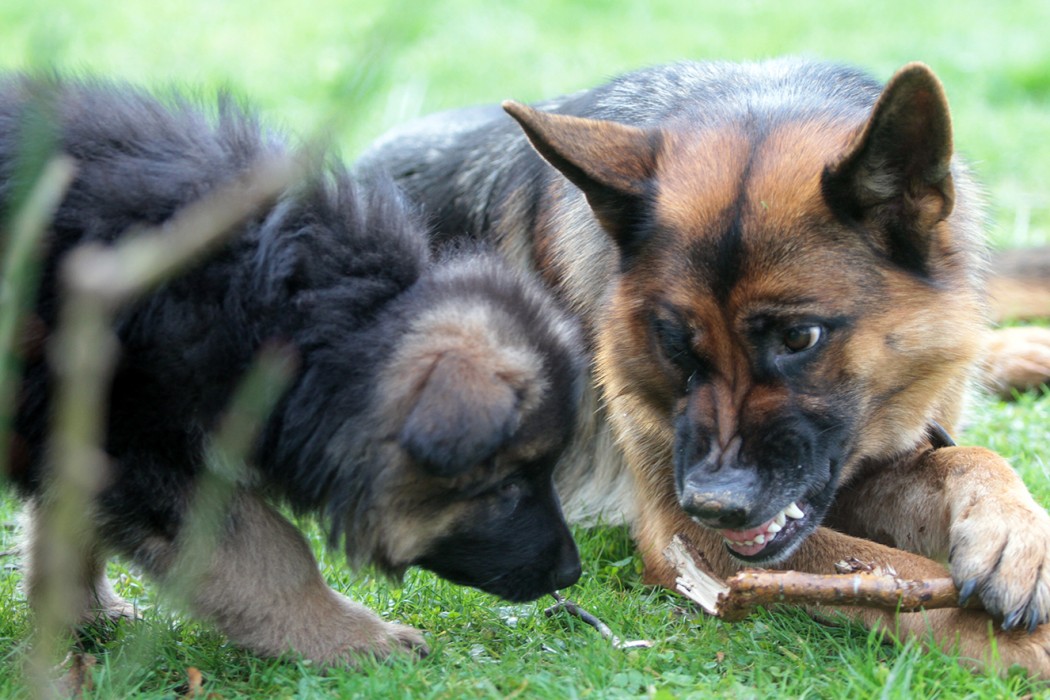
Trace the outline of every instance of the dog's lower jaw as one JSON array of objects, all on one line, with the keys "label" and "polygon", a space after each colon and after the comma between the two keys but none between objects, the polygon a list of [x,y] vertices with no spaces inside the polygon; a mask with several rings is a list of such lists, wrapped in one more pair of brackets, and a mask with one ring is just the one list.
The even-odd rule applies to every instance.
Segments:
[{"label": "dog's lower jaw", "polygon": [[803,529],[792,536],[790,540],[782,539],[777,543],[776,549],[770,549],[769,542],[765,544],[754,544],[750,546],[742,546],[734,543],[719,531],[719,536],[723,538],[724,548],[733,560],[740,566],[758,567],[774,567],[787,561],[813,532],[819,526],[806,523]]}]

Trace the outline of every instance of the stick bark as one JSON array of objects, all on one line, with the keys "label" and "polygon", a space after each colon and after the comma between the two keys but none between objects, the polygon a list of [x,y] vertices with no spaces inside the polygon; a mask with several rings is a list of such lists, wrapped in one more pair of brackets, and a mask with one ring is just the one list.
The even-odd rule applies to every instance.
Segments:
[{"label": "stick bark", "polygon": [[746,617],[757,608],[776,604],[874,607],[906,612],[959,606],[958,590],[950,578],[923,580],[900,579],[895,572],[860,562],[842,562],[839,568],[847,573],[825,575],[791,571],[743,570],[724,580],[714,575],[705,558],[687,538],[678,533],[663,553],[678,573],[675,586],[679,592],[695,602],[707,613],[728,621],[737,621]]}]

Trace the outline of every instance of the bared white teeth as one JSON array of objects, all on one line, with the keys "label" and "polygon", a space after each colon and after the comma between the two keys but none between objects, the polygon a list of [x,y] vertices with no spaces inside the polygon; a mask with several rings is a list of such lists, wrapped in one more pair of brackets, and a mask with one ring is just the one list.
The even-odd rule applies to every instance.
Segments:
[{"label": "bared white teeth", "polygon": [[774,540],[776,536],[785,526],[788,519],[797,520],[805,517],[805,512],[793,501],[774,517],[765,527],[765,532],[756,534],[752,539],[744,541],[733,540],[726,538],[727,544],[737,547],[751,547],[757,545],[763,545]]}]

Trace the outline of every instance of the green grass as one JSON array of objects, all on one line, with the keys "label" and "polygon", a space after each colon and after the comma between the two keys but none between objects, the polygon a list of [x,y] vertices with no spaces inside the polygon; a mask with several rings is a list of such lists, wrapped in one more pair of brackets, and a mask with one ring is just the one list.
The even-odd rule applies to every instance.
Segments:
[{"label": "green grass", "polygon": [[[0,5],[0,68],[56,68],[121,77],[151,86],[182,85],[209,91],[224,85],[254,101],[275,121],[307,135],[329,132],[349,157],[394,123],[437,109],[513,97],[527,100],[586,87],[622,70],[678,58],[753,59],[791,52],[860,64],[884,79],[908,60],[924,60],[942,77],[955,112],[956,143],[987,185],[991,206],[990,236],[999,246],[1050,242],[1050,4],[1043,0],[890,2],[642,0],[612,2],[548,0],[449,0],[431,3],[365,3],[358,0],[236,0],[191,3],[4,0]],[[617,650],[576,619],[541,614],[545,603],[512,606],[414,570],[398,588],[367,573],[349,574],[339,556],[325,553],[308,522],[330,582],[389,617],[425,628],[434,653],[420,663],[398,662],[324,674],[298,663],[261,661],[228,645],[220,636],[173,613],[135,571],[113,566],[122,593],[149,607],[142,623],[121,625],[94,638],[96,697],[174,697],[184,691],[186,667],[198,667],[221,697],[639,697],[814,698],[1013,697],[1047,692],[1015,675],[1006,680],[970,673],[942,654],[880,644],[859,627],[825,627],[796,612],[762,613],[740,624],[725,624],[695,615],[678,597],[641,585],[638,561],[622,528],[579,531],[586,575],[569,593],[624,638],[653,640],[653,649]],[[991,446],[1011,459],[1043,505],[1050,504],[1050,397],[1028,396],[1011,405],[980,398],[964,441]],[[20,661],[30,630],[15,557],[0,557],[0,698],[25,695]],[[14,502],[0,501],[0,552],[14,547]]]}]

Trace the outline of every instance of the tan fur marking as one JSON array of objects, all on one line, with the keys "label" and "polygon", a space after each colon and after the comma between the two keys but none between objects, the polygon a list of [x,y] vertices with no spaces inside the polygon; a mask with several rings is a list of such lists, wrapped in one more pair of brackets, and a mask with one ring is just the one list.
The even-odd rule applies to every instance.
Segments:
[{"label": "tan fur marking", "polygon": [[660,177],[656,209],[660,212],[661,220],[672,230],[697,234],[705,233],[699,227],[704,224],[719,222],[737,199],[743,175],[747,169],[749,148],[746,136],[741,132],[728,128],[695,133],[666,132],[659,158]]},{"label": "tan fur marking", "polygon": [[417,321],[380,379],[379,433],[391,436],[381,447],[380,462],[389,466],[379,478],[378,502],[374,505],[371,542],[367,553],[350,553],[363,561],[371,557],[395,573],[424,554],[435,541],[455,529],[456,523],[468,523],[482,503],[477,500],[459,503],[439,496],[499,482],[513,467],[549,450],[552,435],[541,434],[506,445],[488,465],[478,465],[459,476],[435,477],[413,462],[395,441],[406,415],[415,407],[425,386],[441,373],[439,385],[443,401],[458,400],[475,407],[511,407],[520,424],[541,407],[549,389],[541,358],[528,344],[528,338],[517,338],[502,326],[496,311],[478,305],[465,309],[459,305],[437,306]]},{"label": "tan fur marking", "polygon": [[990,279],[989,293],[995,312],[996,320],[1015,319],[1029,319],[1045,317],[1050,314],[1050,287],[1042,288],[1027,281],[1014,279],[999,278]]},{"label": "tan fur marking", "polygon": [[782,225],[797,227],[800,216],[808,212],[799,205],[814,207],[820,194],[820,179],[826,165],[839,157],[851,143],[856,128],[850,124],[821,121],[799,121],[780,125],[762,141],[760,151],[755,158],[748,195],[752,204],[765,203],[762,209]]}]

